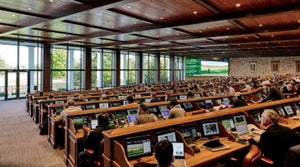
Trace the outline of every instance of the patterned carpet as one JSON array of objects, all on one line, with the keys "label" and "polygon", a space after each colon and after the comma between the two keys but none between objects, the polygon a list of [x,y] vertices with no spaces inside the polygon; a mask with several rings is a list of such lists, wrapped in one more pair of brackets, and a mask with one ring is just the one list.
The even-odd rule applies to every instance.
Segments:
[{"label": "patterned carpet", "polygon": [[0,102],[0,128],[1,126],[0,135],[0,167],[65,167],[63,155],[63,150],[53,149],[47,139],[47,135],[43,136],[39,135],[39,129],[37,124],[35,124],[25,110],[25,98],[20,100],[16,100],[4,101]]}]

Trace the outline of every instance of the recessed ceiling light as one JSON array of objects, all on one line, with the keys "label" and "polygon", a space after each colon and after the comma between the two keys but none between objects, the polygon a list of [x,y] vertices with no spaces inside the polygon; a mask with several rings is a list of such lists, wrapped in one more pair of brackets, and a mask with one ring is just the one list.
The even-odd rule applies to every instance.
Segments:
[{"label": "recessed ceiling light", "polygon": [[136,20],[135,22],[134,20],[133,24],[137,24]]},{"label": "recessed ceiling light", "polygon": [[275,36],[273,35],[269,36],[273,38]]},{"label": "recessed ceiling light", "polygon": [[204,32],[200,30],[199,32],[201,33]]},{"label": "recessed ceiling light", "polygon": [[15,17],[17,15],[13,14],[11,16]]},{"label": "recessed ceiling light", "polygon": [[238,3],[234,6],[239,7],[242,5],[239,3]]},{"label": "recessed ceiling light", "polygon": [[53,0],[48,0],[51,2],[53,2]]},{"label": "recessed ceiling light", "polygon": [[230,30],[229,26],[227,29],[226,27],[226,30]]},{"label": "recessed ceiling light", "polygon": [[259,27],[262,27],[264,25],[260,24],[259,23]]},{"label": "recessed ceiling light", "polygon": [[300,20],[296,21],[299,23],[300,23]]},{"label": "recessed ceiling light", "polygon": [[33,10],[31,9],[33,8],[28,8],[29,11]]},{"label": "recessed ceiling light", "polygon": [[112,28],[114,28],[113,24],[111,27]]},{"label": "recessed ceiling light", "polygon": [[165,17],[160,17],[160,20],[163,20],[164,18]]},{"label": "recessed ceiling light", "polygon": [[178,34],[180,33],[176,33],[176,36],[180,35]]},{"label": "recessed ceiling light", "polygon": [[130,7],[132,6],[127,6],[128,9],[132,8]]},{"label": "recessed ceiling light", "polygon": [[194,10],[193,14],[197,14],[199,12],[195,11]]},{"label": "recessed ceiling light", "polygon": [[246,39],[248,39],[247,35],[245,38]]}]

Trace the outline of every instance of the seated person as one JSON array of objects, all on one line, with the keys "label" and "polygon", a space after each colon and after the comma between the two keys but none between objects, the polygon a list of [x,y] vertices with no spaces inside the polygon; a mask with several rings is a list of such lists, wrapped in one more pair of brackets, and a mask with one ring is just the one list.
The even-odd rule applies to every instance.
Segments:
[{"label": "seated person", "polygon": [[290,147],[295,145],[300,144],[300,135],[293,130],[287,127],[282,126],[278,124],[279,116],[276,111],[275,111],[271,109],[265,109],[261,116],[261,124],[267,128],[265,132],[261,135],[260,141],[258,145],[264,155],[274,161],[274,167],[283,167],[284,163],[285,157]]},{"label": "seated person", "polygon": [[85,95],[83,94],[79,94],[78,99],[75,101],[80,102],[84,102],[88,100],[86,98],[85,100]]},{"label": "seated person", "polygon": [[73,106],[75,105],[75,103],[74,99],[69,99],[67,102],[67,107],[66,109],[62,109],[64,110],[59,114],[61,115],[59,115],[54,119],[57,121],[62,121],[66,115],[70,112],[78,111],[82,111],[83,110],[78,107]]},{"label": "seated person", "polygon": [[158,163],[158,165],[154,164],[140,162],[135,164],[134,167],[171,167],[175,166],[173,164],[174,157],[173,156],[173,146],[171,142],[167,140],[160,140],[155,146],[155,157]]},{"label": "seated person", "polygon": [[236,100],[235,100],[233,105],[232,108],[244,106],[247,106],[248,104],[243,98],[240,92],[238,92],[234,95],[236,96]]},{"label": "seated person", "polygon": [[126,99],[128,102],[127,106],[134,106],[138,107],[139,106],[138,103],[135,102],[133,96],[132,95],[128,95],[126,98]]},{"label": "seated person", "polygon": [[137,118],[135,119],[134,123],[135,125],[148,123],[149,122],[154,122],[158,120],[158,118],[153,114],[149,114],[148,109],[148,107],[144,102],[140,104],[139,109],[139,114]]},{"label": "seated person", "polygon": [[264,81],[263,84],[264,89],[266,89],[268,93],[267,92],[267,97],[262,100],[258,101],[258,103],[265,102],[270,100],[272,101],[284,99],[284,97],[282,93],[276,88],[275,87],[271,87],[271,83],[268,81]]},{"label": "seated person", "polygon": [[153,102],[157,102],[161,101],[157,96],[156,92],[152,92],[151,97],[151,102],[150,100],[151,104]]},{"label": "seated person", "polygon": [[170,113],[168,117],[168,119],[178,118],[181,117],[185,117],[186,115],[185,110],[182,108],[181,107],[177,100],[172,100],[172,102],[171,100],[169,104],[170,108]]},{"label": "seated person", "polygon": [[187,93],[187,97],[190,98],[194,98],[194,94],[190,91]]},{"label": "seated person", "polygon": [[[79,153],[78,158],[78,167],[91,167],[93,166],[92,163],[93,160],[100,160],[101,163],[101,156],[99,155],[100,145],[101,140],[104,138],[102,132],[102,131],[114,128],[109,126],[109,116],[107,113],[103,113],[99,115],[97,119],[98,121],[98,126],[93,132],[92,130],[89,134],[90,129],[88,127],[84,126],[83,125],[84,136],[82,140],[82,143],[85,149],[81,152]],[[88,149],[94,150],[92,155],[90,155],[85,151]]]}]

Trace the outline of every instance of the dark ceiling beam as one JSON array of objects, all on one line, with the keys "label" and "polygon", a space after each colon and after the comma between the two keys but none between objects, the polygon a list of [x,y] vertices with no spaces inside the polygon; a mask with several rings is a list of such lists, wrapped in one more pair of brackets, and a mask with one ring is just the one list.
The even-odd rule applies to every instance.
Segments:
[{"label": "dark ceiling beam", "polygon": [[203,7],[216,14],[221,14],[222,12],[218,9],[208,2],[204,0],[193,0],[193,1]]}]

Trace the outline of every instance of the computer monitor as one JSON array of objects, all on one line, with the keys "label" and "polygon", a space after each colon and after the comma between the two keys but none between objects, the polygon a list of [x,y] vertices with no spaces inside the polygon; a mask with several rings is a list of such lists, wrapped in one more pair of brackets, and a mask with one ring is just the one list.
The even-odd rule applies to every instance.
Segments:
[{"label": "computer monitor", "polygon": [[127,115],[135,115],[139,114],[139,110],[137,109],[130,109],[128,110],[127,111]]},{"label": "computer monitor", "polygon": [[216,121],[210,121],[208,122],[202,122],[202,124],[203,136],[206,137],[216,136],[220,135],[220,131],[219,129],[218,122]]},{"label": "computer monitor", "polygon": [[135,97],[141,97],[141,94],[135,94]]},{"label": "computer monitor", "polygon": [[200,108],[205,108],[205,104],[204,101],[200,101],[198,102],[197,103]]},{"label": "computer monitor", "polygon": [[168,106],[166,105],[157,106],[159,107],[159,111],[160,110],[168,109]]},{"label": "computer monitor", "polygon": [[58,100],[57,99],[56,104],[64,104],[66,102],[62,100]]},{"label": "computer monitor", "polygon": [[113,102],[112,105],[114,107],[121,106],[122,105],[121,102]]},{"label": "computer monitor", "polygon": [[105,108],[109,108],[109,104],[107,103],[99,103],[99,108],[102,108],[100,109]]},{"label": "computer monitor", "polygon": [[246,122],[247,124],[247,122],[246,118],[244,114],[240,114],[238,115],[234,115],[233,117],[234,123]]},{"label": "computer monitor", "polygon": [[81,129],[84,124],[86,125],[87,123],[88,116],[74,116],[73,118],[73,122],[75,129]]},{"label": "computer monitor", "polygon": [[150,103],[151,101],[151,99],[145,99],[146,104],[147,103]]},{"label": "computer monitor", "polygon": [[136,119],[138,115],[137,114],[133,114],[131,115],[127,115],[127,120],[129,124],[133,124]]},{"label": "computer monitor", "polygon": [[283,108],[284,106],[284,110],[285,110],[287,115],[289,116],[294,115],[294,112],[291,106],[289,105],[284,105]]},{"label": "computer monitor", "polygon": [[222,99],[216,99],[217,104],[220,105],[222,104]]},{"label": "computer monitor", "polygon": [[115,111],[114,113],[115,119],[122,118],[126,117],[127,113],[127,111],[125,110],[121,111]]},{"label": "computer monitor", "polygon": [[123,105],[125,106],[128,105],[128,101],[123,101]]},{"label": "computer monitor", "polygon": [[60,114],[62,111],[63,110],[63,106],[57,106],[59,107],[55,107],[55,113],[56,115],[60,115]]},{"label": "computer monitor", "polygon": [[232,116],[228,116],[221,118],[221,122],[224,127],[227,131],[231,131],[235,130],[234,120],[233,120]]},{"label": "computer monitor", "polygon": [[194,94],[194,97],[200,97],[202,96],[198,93]]},{"label": "computer monitor", "polygon": [[188,139],[195,138],[199,137],[197,135],[197,130],[195,125],[193,124],[189,125],[185,125],[180,127],[180,131],[184,139]]},{"label": "computer monitor", "polygon": [[183,99],[187,99],[187,95],[180,95],[179,98],[181,101]]},{"label": "computer monitor", "polygon": [[230,101],[229,98],[225,97],[227,98],[223,98],[223,103],[225,106],[229,106],[230,105]]},{"label": "computer monitor", "polygon": [[213,103],[211,99],[208,99],[204,101],[205,103],[205,108],[208,109],[213,108]]},{"label": "computer monitor", "polygon": [[184,143],[182,142],[172,142],[173,150],[173,154],[174,158],[180,159],[184,159],[185,158],[185,154]]},{"label": "computer monitor", "polygon": [[185,110],[190,110],[194,108],[191,102],[186,102],[182,103],[182,104]]},{"label": "computer monitor", "polygon": [[255,111],[257,112],[254,112],[251,114],[256,122],[259,123],[261,122],[261,113],[259,111]]},{"label": "computer monitor", "polygon": [[156,107],[150,107],[152,108],[148,108],[148,112],[151,114],[155,114],[156,115],[160,114],[157,109]]},{"label": "computer monitor", "polygon": [[282,107],[280,106],[276,106],[278,107],[275,107],[277,112],[280,116],[285,117],[286,115]]},{"label": "computer monitor", "polygon": [[86,110],[93,109],[95,109],[95,104],[87,104],[85,107]]},{"label": "computer monitor", "polygon": [[176,134],[174,130],[168,130],[166,131],[158,132],[157,135],[157,142],[161,141],[162,140],[168,140],[172,142],[176,142],[177,141],[176,138]]},{"label": "computer monitor", "polygon": [[148,136],[142,136],[131,138],[126,138],[125,141],[125,150],[127,159],[129,160],[141,157],[146,156],[152,155],[151,144],[151,137],[147,135]]}]

